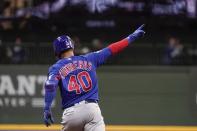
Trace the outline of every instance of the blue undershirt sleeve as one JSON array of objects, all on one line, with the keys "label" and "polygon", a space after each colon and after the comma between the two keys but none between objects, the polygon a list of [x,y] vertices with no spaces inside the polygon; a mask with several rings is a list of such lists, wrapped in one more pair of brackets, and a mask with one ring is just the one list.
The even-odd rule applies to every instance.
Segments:
[{"label": "blue undershirt sleeve", "polygon": [[58,86],[59,80],[60,79],[58,71],[57,73],[56,70],[52,68],[53,69],[49,69],[49,73],[46,81],[44,86],[45,92],[44,100],[45,102],[44,110],[49,110],[51,106],[52,102],[56,95],[56,91]]}]

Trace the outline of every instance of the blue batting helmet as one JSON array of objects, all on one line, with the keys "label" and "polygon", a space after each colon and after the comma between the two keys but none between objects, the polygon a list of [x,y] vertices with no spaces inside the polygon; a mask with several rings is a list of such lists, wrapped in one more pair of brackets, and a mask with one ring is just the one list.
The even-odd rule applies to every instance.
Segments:
[{"label": "blue batting helmet", "polygon": [[63,35],[58,37],[54,40],[53,45],[54,51],[56,56],[59,56],[62,52],[67,50],[70,49],[74,49],[74,45],[70,37],[66,35]]}]

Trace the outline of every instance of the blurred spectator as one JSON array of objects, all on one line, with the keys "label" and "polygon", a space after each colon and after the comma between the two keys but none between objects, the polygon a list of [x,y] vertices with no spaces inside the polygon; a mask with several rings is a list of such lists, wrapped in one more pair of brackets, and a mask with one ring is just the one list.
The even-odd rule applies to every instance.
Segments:
[{"label": "blurred spectator", "polygon": [[[13,7],[12,9],[10,1],[8,1],[4,3],[4,8],[2,13],[3,17],[7,18],[11,18],[9,17],[13,16]],[[10,20],[6,20],[4,21],[3,21],[0,23],[2,27],[4,30],[8,30],[13,28],[12,22]]]},{"label": "blurred spectator", "polygon": [[[1,12],[2,18],[6,19],[5,20],[1,22],[0,23],[1,26],[3,30],[8,30],[13,29],[14,26],[21,28],[25,25],[26,21],[24,20],[20,22],[16,25],[17,22],[9,19],[16,18],[17,18],[16,13],[17,10],[20,10],[26,7],[27,7],[28,3],[30,3],[30,1],[22,0],[4,0],[3,2],[2,0],[2,4],[1,8],[2,6]],[[28,15],[28,14],[24,16],[25,17],[29,16]]]},{"label": "blurred spectator", "polygon": [[179,39],[174,37],[170,37],[168,41],[168,44],[166,48],[165,49],[163,59],[163,64],[168,65],[180,65],[185,64],[184,59],[185,54],[184,50],[184,46],[181,44],[180,43]]},{"label": "blurred spectator", "polygon": [[[15,0],[15,5],[16,9],[21,9],[27,6],[27,3],[31,1],[29,0],[30,1],[24,0]],[[14,0],[12,0],[12,1],[13,1]]]},{"label": "blurred spectator", "polygon": [[90,51],[89,47],[82,45],[80,41],[79,37],[76,36],[71,39],[74,41],[75,50],[75,54],[77,55],[80,55],[85,54],[90,52]]},{"label": "blurred spectator", "polygon": [[20,37],[17,37],[15,43],[16,44],[12,47],[7,49],[9,50],[8,51],[7,54],[11,61],[11,63],[18,64],[20,64],[24,62],[25,58],[25,51],[23,47],[22,46],[22,42]]},{"label": "blurred spectator", "polygon": [[93,51],[97,51],[103,48],[104,47],[102,41],[99,39],[96,38],[92,40],[92,49]]}]

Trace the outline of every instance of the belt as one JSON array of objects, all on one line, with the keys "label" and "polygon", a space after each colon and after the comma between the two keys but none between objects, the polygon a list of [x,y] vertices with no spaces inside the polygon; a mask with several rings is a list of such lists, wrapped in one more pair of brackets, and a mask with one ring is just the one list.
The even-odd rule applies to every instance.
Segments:
[{"label": "belt", "polygon": [[85,100],[85,103],[98,103],[98,100],[88,99],[90,100]]},{"label": "belt", "polygon": [[84,100],[77,103],[73,104],[70,105],[65,108],[64,109],[74,106],[82,104],[94,103],[98,103],[98,100],[88,99],[90,100]]}]

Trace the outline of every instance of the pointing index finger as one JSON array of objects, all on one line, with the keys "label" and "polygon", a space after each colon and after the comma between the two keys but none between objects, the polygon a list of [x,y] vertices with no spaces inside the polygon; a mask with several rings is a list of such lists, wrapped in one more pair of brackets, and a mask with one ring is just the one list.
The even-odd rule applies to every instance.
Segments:
[{"label": "pointing index finger", "polygon": [[145,24],[143,24],[136,30],[142,30],[140,29],[144,28]]}]

